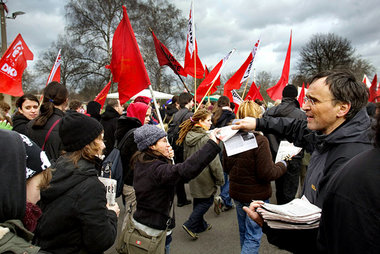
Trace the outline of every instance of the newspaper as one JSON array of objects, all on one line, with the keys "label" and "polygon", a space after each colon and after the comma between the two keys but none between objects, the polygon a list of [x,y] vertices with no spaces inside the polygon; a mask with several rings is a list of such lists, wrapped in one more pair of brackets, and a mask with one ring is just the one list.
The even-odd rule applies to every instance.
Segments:
[{"label": "newspaper", "polygon": [[265,203],[262,207],[257,209],[257,212],[261,214],[265,222],[267,222],[268,226],[272,228],[283,229],[303,229],[316,228],[319,226],[319,222],[321,215],[322,210],[318,207],[310,203],[304,195],[301,199],[295,199],[288,203],[283,205],[277,205]]},{"label": "newspaper", "polygon": [[282,160],[283,160],[287,157],[292,157],[298,154],[302,149],[302,148],[294,146],[293,144],[288,142],[289,141],[281,141],[278,150],[277,155],[275,160],[275,164],[276,163]]},{"label": "newspaper", "polygon": [[231,138],[233,136],[239,131],[237,130],[232,130],[232,126],[230,125],[231,126],[226,126],[218,129],[217,134],[216,132],[216,137],[220,140],[224,142]]}]

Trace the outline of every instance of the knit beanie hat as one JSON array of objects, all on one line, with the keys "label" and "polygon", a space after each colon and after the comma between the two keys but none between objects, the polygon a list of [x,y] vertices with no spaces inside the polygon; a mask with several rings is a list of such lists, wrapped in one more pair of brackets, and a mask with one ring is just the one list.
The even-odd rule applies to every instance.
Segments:
[{"label": "knit beanie hat", "polygon": [[288,97],[292,98],[296,98],[298,94],[298,90],[297,89],[294,85],[289,84],[283,89],[282,96],[283,98]]},{"label": "knit beanie hat", "polygon": [[129,105],[127,109],[127,117],[133,117],[139,119],[142,125],[144,125],[146,113],[149,107],[147,104],[140,102],[134,102]]},{"label": "knit beanie hat", "polygon": [[166,136],[167,136],[166,132],[163,130],[153,125],[146,124],[138,128],[134,131],[134,140],[137,145],[138,150],[141,151],[145,150],[149,148],[149,146],[153,145],[160,139]]},{"label": "knit beanie hat", "polygon": [[59,129],[59,135],[63,144],[65,151],[70,152],[76,151],[81,149],[93,141],[102,133],[103,129],[102,125],[95,119],[88,116],[80,113],[75,112],[71,114],[67,114],[62,118]]}]

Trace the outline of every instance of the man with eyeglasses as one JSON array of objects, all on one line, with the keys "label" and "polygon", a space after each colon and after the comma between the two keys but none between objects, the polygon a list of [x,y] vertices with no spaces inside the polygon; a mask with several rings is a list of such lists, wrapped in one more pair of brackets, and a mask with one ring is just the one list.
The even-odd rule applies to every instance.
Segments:
[{"label": "man with eyeglasses", "polygon": [[[302,147],[308,152],[312,153],[303,189],[303,193],[310,202],[321,208],[325,197],[328,185],[334,174],[338,174],[341,167],[349,160],[356,155],[371,148],[371,143],[368,137],[368,130],[370,126],[370,121],[365,109],[368,98],[368,89],[349,72],[345,71],[332,70],[319,73],[312,78],[310,87],[307,92],[303,109],[306,113],[307,121],[287,118],[273,118],[269,117],[260,119],[246,118],[236,124],[235,129],[255,130],[268,132],[283,136],[290,142],[297,146]],[[287,250],[297,253],[318,253],[316,242],[318,230],[277,230],[271,229],[264,225],[263,231],[267,234],[269,242]],[[261,217],[255,216],[260,224]]]}]

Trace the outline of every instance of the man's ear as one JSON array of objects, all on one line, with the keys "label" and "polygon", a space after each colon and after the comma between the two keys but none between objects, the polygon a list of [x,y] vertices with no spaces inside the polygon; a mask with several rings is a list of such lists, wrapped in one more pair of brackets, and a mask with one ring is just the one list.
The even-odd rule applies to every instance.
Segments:
[{"label": "man's ear", "polygon": [[339,104],[339,109],[337,113],[337,116],[338,118],[345,117],[348,113],[351,108],[351,104],[347,102],[342,102],[340,103]]}]

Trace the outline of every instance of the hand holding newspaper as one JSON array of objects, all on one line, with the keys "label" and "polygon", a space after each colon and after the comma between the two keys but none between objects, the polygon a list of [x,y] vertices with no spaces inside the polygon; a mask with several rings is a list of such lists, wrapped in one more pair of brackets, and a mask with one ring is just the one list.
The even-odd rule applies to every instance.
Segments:
[{"label": "hand holding newspaper", "polygon": [[304,195],[301,199],[295,199],[288,203],[283,205],[278,205],[270,204],[266,203],[262,205],[262,208],[258,208],[257,211],[263,217],[265,222],[267,222],[268,226],[272,228],[283,229],[303,229],[316,228],[319,226],[319,222],[322,210],[318,207],[310,203]]},{"label": "hand holding newspaper", "polygon": [[258,147],[256,139],[254,134],[250,132],[245,132],[236,130],[232,130],[232,126],[226,126],[221,128],[220,128],[216,134],[217,138],[224,142],[224,146],[226,150],[227,156],[231,156]]}]

